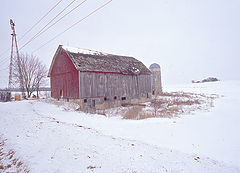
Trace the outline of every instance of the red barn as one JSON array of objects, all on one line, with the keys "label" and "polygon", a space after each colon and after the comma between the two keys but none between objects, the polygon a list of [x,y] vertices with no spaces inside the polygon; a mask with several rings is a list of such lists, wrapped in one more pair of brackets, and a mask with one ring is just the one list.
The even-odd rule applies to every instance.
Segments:
[{"label": "red barn", "polygon": [[136,102],[136,100],[140,100],[151,98],[151,72],[143,63],[132,57],[115,55],[103,53],[96,51],[68,47],[60,45],[57,50],[53,58],[48,76],[50,77],[51,85],[51,97],[59,99],[61,98],[66,99],[79,99],[83,108],[86,107],[96,108],[106,107],[106,105],[112,105],[107,107],[111,107],[114,105],[108,103],[114,103],[115,106],[119,105],[124,102]]}]

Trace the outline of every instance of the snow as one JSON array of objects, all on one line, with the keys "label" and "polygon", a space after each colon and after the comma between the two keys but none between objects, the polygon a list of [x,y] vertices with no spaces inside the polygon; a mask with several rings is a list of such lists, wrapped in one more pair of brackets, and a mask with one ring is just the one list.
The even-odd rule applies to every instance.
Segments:
[{"label": "snow", "polygon": [[101,56],[105,55],[105,56],[109,55],[109,54],[96,51],[87,49],[77,48],[66,46],[62,46],[63,49],[73,53],[79,53],[91,55],[103,55]]},{"label": "snow", "polygon": [[6,142],[7,147],[12,148],[16,151],[16,154],[32,172],[135,172],[240,172],[240,139],[238,135],[240,118],[239,114],[240,110],[240,81],[233,81],[231,82],[220,82],[171,86],[164,88],[164,91],[179,91],[220,95],[214,102],[214,107],[208,111],[198,111],[194,114],[181,116],[178,118],[154,118],[142,120],[124,120],[119,117],[108,117],[72,111],[67,111],[62,108],[52,104],[40,101],[25,101],[6,103],[0,103],[0,135],[8,140]]},{"label": "snow", "polygon": [[135,73],[139,73],[140,71],[138,68],[134,67],[132,67],[132,68]]}]

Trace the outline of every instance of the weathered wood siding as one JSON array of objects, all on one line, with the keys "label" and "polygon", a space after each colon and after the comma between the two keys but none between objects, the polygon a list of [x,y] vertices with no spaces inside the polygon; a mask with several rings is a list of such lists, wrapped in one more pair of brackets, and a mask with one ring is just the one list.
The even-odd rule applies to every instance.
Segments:
[{"label": "weathered wood siding", "polygon": [[109,100],[113,100],[116,95],[118,100],[119,99],[123,98],[121,97],[126,97],[127,100],[134,98],[145,97],[147,97],[147,93],[151,93],[151,79],[150,75],[125,75],[114,73],[107,73],[87,72],[80,72],[80,98],[90,98],[105,97]]},{"label": "weathered wood siding", "polygon": [[52,68],[51,75],[51,81],[50,79],[51,85],[51,96],[54,98],[58,98],[62,97],[60,95],[61,89],[63,93],[63,98],[70,98],[74,99],[79,98],[79,81],[78,72],[71,61],[68,57],[65,52],[61,52],[63,53],[60,53],[56,56],[55,61]]}]

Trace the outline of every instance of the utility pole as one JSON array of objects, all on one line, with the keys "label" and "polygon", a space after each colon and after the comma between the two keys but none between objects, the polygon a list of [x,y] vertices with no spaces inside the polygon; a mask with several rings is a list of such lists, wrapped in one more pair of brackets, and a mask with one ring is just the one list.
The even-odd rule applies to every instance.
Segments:
[{"label": "utility pole", "polygon": [[10,19],[10,23],[12,31],[12,35],[11,33],[12,38],[11,53],[10,61],[9,74],[9,81],[8,88],[10,91],[11,93],[12,89],[12,80],[13,64],[13,60],[14,56],[13,54],[14,42],[15,42],[17,57],[18,73],[19,73],[20,81],[20,87],[22,94],[23,98],[25,95],[24,91],[23,76],[22,71],[20,58],[19,53],[17,41],[16,36],[15,29],[15,25],[12,19]]}]

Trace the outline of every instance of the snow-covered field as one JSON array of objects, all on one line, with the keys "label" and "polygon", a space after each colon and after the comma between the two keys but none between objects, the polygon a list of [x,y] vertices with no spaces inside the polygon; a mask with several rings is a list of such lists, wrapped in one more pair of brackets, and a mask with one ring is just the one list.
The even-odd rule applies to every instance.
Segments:
[{"label": "snow-covered field", "polygon": [[[39,101],[25,101],[6,103],[0,103],[0,141],[5,139],[5,145],[0,145],[0,172],[3,171],[1,165],[9,165],[10,161],[2,157],[1,152],[6,152],[11,149],[15,151],[14,157],[18,158],[32,172],[126,172],[230,172],[240,172],[240,139],[239,135],[240,129],[239,125],[240,119],[240,81],[234,81],[230,82],[220,82],[171,86],[164,88],[164,91],[179,91],[209,94],[216,94],[220,97],[214,100],[214,107],[207,111],[200,110],[190,115],[183,115],[177,118],[154,118],[142,120],[125,120],[120,117],[107,117],[99,115],[88,114],[72,111],[67,111],[62,108],[55,105]],[[17,165],[12,164],[10,168],[3,167],[10,171],[18,170]]]}]

